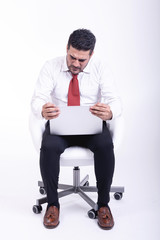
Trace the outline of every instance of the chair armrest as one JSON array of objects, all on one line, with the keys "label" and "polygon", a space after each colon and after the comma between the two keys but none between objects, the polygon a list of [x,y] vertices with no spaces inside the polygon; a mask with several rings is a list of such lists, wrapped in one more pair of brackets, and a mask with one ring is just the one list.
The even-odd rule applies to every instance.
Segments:
[{"label": "chair armrest", "polygon": [[115,119],[106,121],[107,125],[107,127],[108,127],[111,134],[111,136],[113,140],[114,145],[114,149],[117,150],[119,147],[121,143],[123,138],[124,126],[124,120],[122,116],[118,116],[120,117],[116,117]]},{"label": "chair armrest", "polygon": [[48,120],[42,119],[42,120],[37,118],[32,112],[31,112],[29,116],[29,128],[31,135],[31,139],[32,137],[33,144],[38,153],[39,153],[41,145],[42,137],[43,133],[45,129],[45,125],[47,121]]}]

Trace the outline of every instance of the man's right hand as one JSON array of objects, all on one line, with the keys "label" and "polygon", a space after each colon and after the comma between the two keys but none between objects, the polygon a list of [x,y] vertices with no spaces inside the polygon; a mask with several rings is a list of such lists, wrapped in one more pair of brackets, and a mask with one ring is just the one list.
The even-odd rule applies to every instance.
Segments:
[{"label": "man's right hand", "polygon": [[53,119],[59,116],[60,112],[60,109],[53,104],[51,103],[45,103],[47,104],[43,105],[42,110],[42,116],[47,120]]}]

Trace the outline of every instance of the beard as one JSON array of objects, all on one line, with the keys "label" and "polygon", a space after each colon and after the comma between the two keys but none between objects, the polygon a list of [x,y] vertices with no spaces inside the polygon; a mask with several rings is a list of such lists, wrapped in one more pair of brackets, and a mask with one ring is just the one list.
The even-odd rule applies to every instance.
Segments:
[{"label": "beard", "polygon": [[73,74],[77,74],[83,71],[82,70],[80,67],[76,67],[72,65],[71,65],[68,67],[71,73]]}]

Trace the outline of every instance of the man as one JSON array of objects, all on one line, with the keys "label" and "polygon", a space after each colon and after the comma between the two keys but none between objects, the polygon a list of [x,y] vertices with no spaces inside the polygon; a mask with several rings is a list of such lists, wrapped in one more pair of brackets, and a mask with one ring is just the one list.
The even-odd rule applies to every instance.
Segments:
[{"label": "man", "polygon": [[[92,135],[62,136],[52,135],[51,136],[48,121],[43,136],[40,155],[40,167],[42,177],[47,194],[47,200],[48,204],[44,218],[44,226],[48,228],[54,228],[58,226],[59,222],[59,209],[60,209],[57,191],[59,174],[59,162],[60,156],[64,151],[68,147],[76,145],[88,148],[94,153],[94,163],[98,192],[98,225],[104,229],[110,229],[114,226],[114,221],[108,204],[110,199],[109,195],[114,169],[114,158],[113,145],[111,137],[105,121],[110,120],[121,114],[121,107],[120,100],[116,93],[112,77],[110,72],[107,67],[103,68],[102,64],[94,59],[93,55],[96,39],[91,31],[84,29],[77,29],[70,35],[67,46],[67,56],[56,58],[46,62],[40,73],[32,100],[32,110],[37,117],[48,120],[56,118],[60,115],[60,110],[59,106],[66,105],[90,105],[90,112],[103,120],[103,133]],[[73,93],[75,87],[78,93]]]}]

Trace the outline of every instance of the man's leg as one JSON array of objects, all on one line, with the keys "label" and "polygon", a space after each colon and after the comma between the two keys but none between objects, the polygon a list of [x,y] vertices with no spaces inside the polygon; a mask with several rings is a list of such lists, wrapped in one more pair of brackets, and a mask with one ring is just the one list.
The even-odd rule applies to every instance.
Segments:
[{"label": "man's leg", "polygon": [[60,167],[59,161],[61,153],[67,148],[69,144],[68,144],[66,139],[60,136],[55,135],[51,135],[49,131],[49,127],[48,122],[44,133],[43,136],[40,154],[40,168],[42,177],[47,194],[48,207],[52,205],[53,205],[59,208],[58,194],[57,191],[58,187],[58,183]]},{"label": "man's leg", "polygon": [[58,182],[59,176],[60,166],[59,162],[60,156],[63,152],[69,145],[67,138],[59,136],[54,135],[50,135],[49,129],[49,125],[47,124],[43,137],[42,142],[40,156],[40,168],[42,177],[47,194],[47,200],[48,204],[45,215],[44,216],[44,226],[48,228],[54,228],[58,226],[59,222],[59,208],[58,191],[57,193],[58,186]]},{"label": "man's leg", "polygon": [[83,136],[81,138],[81,144],[79,145],[89,148],[94,154],[94,158],[95,174],[97,182],[98,194],[98,207],[107,206],[109,202],[110,199],[109,194],[113,176],[114,170],[115,162],[112,139],[109,131],[107,127],[105,126],[102,134],[91,135]]},{"label": "man's leg", "polygon": [[81,138],[82,145],[90,149],[94,154],[94,158],[95,174],[97,182],[98,194],[98,202],[97,200],[98,208],[98,224],[104,229],[110,229],[113,227],[114,223],[112,215],[110,210],[108,204],[110,200],[110,189],[112,181],[114,171],[115,161],[113,147],[112,139],[109,131],[107,127],[105,125],[102,134],[100,134],[83,137],[83,141]]}]

